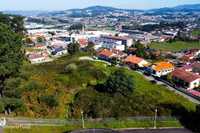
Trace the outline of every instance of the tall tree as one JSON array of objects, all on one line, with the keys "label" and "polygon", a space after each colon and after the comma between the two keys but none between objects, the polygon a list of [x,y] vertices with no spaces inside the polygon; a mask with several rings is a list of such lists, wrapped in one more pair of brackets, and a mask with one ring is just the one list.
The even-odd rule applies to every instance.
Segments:
[{"label": "tall tree", "polygon": [[20,67],[22,63],[23,57],[23,52],[21,51],[22,41],[22,36],[15,33],[15,31],[14,33],[10,27],[4,24],[0,23],[0,63],[1,61],[0,68],[0,84],[1,84],[0,88],[0,92],[2,95],[2,91],[5,79],[10,77],[10,76],[14,75],[18,72]]},{"label": "tall tree", "polygon": [[133,92],[134,87],[134,83],[133,78],[129,75],[126,74],[124,70],[119,70],[115,72],[108,78],[108,79],[103,86],[103,90],[109,93],[119,93],[123,95],[128,95],[132,93],[130,92]]},{"label": "tall tree", "polygon": [[77,53],[78,52],[79,52],[80,45],[76,42],[69,44],[68,47],[68,53],[72,55]]}]

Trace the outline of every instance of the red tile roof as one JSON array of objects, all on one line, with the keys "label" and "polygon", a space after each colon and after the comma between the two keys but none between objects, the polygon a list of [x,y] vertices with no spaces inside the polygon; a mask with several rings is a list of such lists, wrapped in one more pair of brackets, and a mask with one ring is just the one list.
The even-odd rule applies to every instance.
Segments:
[{"label": "red tile roof", "polygon": [[88,44],[88,40],[86,39],[78,39],[78,41],[81,47],[82,46],[86,46]]},{"label": "red tile roof", "polygon": [[107,49],[105,49],[101,50],[98,54],[100,56],[102,56],[109,57],[113,55],[113,53]]},{"label": "red tile roof", "polygon": [[145,59],[138,57],[134,55],[130,55],[132,56],[128,56],[125,60],[126,63],[138,64],[139,63]]},{"label": "red tile roof", "polygon": [[172,72],[172,76],[176,77],[189,83],[195,80],[200,79],[200,76],[191,72],[187,72],[182,69],[178,68],[180,69],[176,69],[176,70]]}]

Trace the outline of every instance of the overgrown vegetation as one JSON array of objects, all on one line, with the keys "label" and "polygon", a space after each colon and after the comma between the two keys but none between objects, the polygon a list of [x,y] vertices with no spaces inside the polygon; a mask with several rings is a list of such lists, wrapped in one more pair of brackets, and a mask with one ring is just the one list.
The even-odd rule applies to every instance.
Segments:
[{"label": "overgrown vegetation", "polygon": [[[182,97],[168,90],[163,86],[158,85],[154,85],[149,82],[142,77],[139,73],[133,72],[129,70],[125,70],[126,74],[132,77],[132,81],[135,85],[135,88],[131,95],[124,95],[121,93],[117,93],[111,94],[101,90],[101,87],[96,90],[96,87],[90,89],[86,89],[79,92],[75,97],[72,107],[72,117],[80,117],[80,112],[82,109],[86,116],[95,118],[98,117],[117,117],[138,116],[150,116],[154,114],[155,107],[159,109],[159,115],[171,115],[172,111],[171,107],[181,106],[183,106],[187,110],[191,110],[189,111],[195,110],[195,105],[189,102]],[[112,69],[114,68],[109,68]]]}]

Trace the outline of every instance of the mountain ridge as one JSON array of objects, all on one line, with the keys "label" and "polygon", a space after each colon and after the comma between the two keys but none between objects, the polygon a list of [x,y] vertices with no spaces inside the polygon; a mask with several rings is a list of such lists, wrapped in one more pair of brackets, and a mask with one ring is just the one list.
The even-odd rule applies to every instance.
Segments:
[{"label": "mountain ridge", "polygon": [[63,15],[74,17],[85,16],[95,16],[109,13],[109,12],[113,13],[122,12],[130,12],[128,13],[140,12],[149,13],[149,12],[158,14],[161,13],[166,13],[171,12],[169,13],[178,12],[200,12],[200,4],[186,4],[184,5],[179,5],[174,7],[170,7],[156,8],[147,10],[139,9],[126,9],[113,7],[109,6],[105,6],[97,5],[91,6],[84,8],[76,8],[64,10],[56,11],[42,11],[36,10],[36,12],[32,11],[2,11],[5,13],[15,14],[26,16],[32,16],[30,15],[37,16],[49,16],[60,15],[61,13],[61,17]]}]

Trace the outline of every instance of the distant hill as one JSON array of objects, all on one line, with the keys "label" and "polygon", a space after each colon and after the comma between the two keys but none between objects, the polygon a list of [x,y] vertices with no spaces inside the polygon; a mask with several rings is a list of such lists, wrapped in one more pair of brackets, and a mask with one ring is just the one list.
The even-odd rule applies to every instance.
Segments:
[{"label": "distant hill", "polygon": [[145,10],[127,9],[121,9],[112,7],[102,6],[93,6],[81,9],[72,9],[60,11],[22,11],[5,11],[5,13],[16,14],[26,16],[56,16],[60,17],[64,16],[75,17],[86,17],[91,16],[104,15],[110,13],[120,13],[122,12],[133,13],[137,12],[151,14],[165,14],[177,12],[185,12],[189,13],[194,12],[200,12],[200,4],[192,4],[190,5],[182,5],[174,7],[168,7],[155,9]]},{"label": "distant hill", "polygon": [[48,11],[41,11],[37,10],[29,11],[18,11],[20,10],[16,11],[12,10],[14,11],[9,10],[11,11],[3,11],[3,13],[16,15],[29,16],[36,16],[43,13],[48,13]]},{"label": "distant hill", "polygon": [[194,12],[200,12],[200,4],[193,4],[189,5],[182,5],[174,7],[170,7],[172,8],[168,7],[156,9],[152,9],[147,11],[147,13],[162,14],[172,13],[177,12],[185,12],[189,13]]},{"label": "distant hill", "polygon": [[[93,6],[89,7],[81,9],[71,9],[63,11],[56,12],[52,12],[47,15],[58,16],[62,16],[79,17],[87,17],[91,16],[104,15],[110,13],[119,13],[126,12],[130,13],[139,12],[143,12],[142,10],[126,9],[121,9],[112,7],[100,6]],[[45,15],[44,13],[42,14],[39,15],[41,16]]]}]

